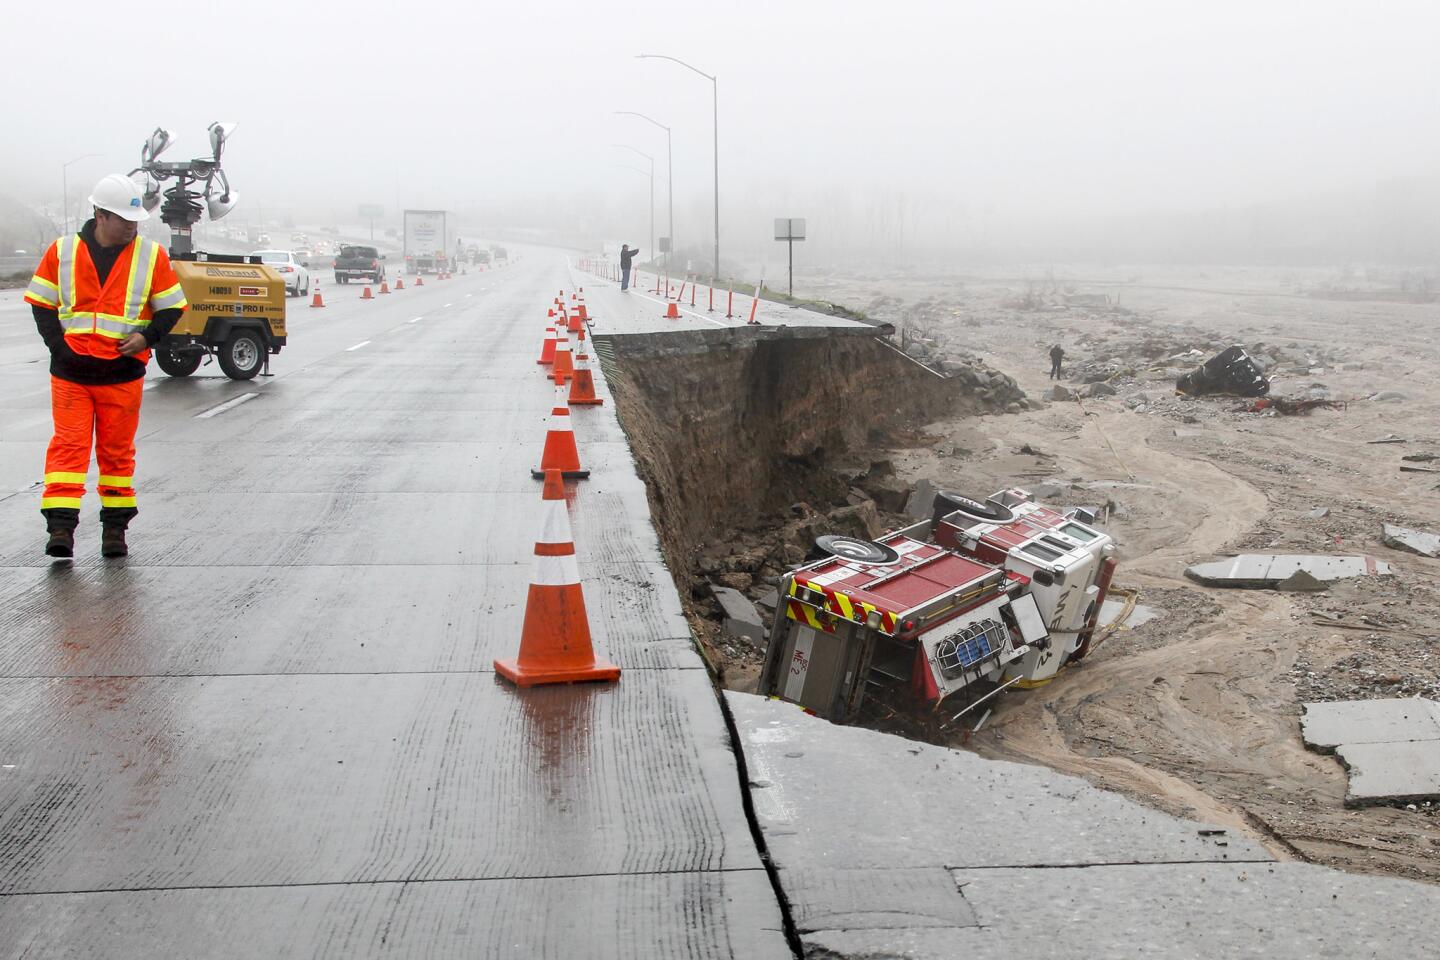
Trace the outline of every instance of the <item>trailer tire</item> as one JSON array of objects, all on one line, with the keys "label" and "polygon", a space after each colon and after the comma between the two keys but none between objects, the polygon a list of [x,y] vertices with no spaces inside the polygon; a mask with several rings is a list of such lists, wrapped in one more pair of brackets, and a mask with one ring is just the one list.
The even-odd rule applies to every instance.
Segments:
[{"label": "trailer tire", "polygon": [[991,500],[981,501],[959,494],[948,491],[939,491],[935,496],[934,502],[935,520],[956,511],[972,520],[1001,524],[1011,523],[1015,518],[1014,512],[1004,505]]},{"label": "trailer tire", "polygon": [[201,352],[197,351],[180,354],[175,353],[168,349],[162,347],[155,350],[155,357],[157,364],[163,372],[172,377],[186,377],[192,375],[199,367],[205,355]]},{"label": "trailer tire", "polygon": [[249,329],[238,329],[233,332],[218,352],[218,360],[221,368],[227,377],[236,380],[248,380],[254,378],[260,371],[264,363],[267,348],[262,338],[256,331]]}]

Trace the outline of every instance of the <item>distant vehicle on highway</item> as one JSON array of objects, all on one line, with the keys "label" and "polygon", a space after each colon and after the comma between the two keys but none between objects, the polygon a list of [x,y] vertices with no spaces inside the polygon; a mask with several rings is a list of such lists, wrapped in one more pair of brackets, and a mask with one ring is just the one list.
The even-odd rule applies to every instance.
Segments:
[{"label": "distant vehicle on highway", "polygon": [[256,237],[256,242],[263,245],[272,242],[269,233],[261,233]]},{"label": "distant vehicle on highway", "polygon": [[489,264],[491,261],[491,256],[488,250],[477,247],[471,247],[470,254],[471,263],[476,265]]},{"label": "distant vehicle on highway", "polygon": [[257,250],[251,254],[260,258],[261,262],[269,266],[280,274],[285,284],[287,295],[296,296],[308,295],[310,290],[310,278],[308,270],[295,251],[283,250]]},{"label": "distant vehicle on highway", "polygon": [[496,261],[503,260],[508,260],[508,255],[505,248],[498,246],[492,246],[491,251]]},{"label": "distant vehicle on highway", "polygon": [[354,279],[367,279],[374,283],[381,283],[385,278],[384,258],[374,246],[350,245],[342,245],[333,263],[335,281],[342,284]]}]

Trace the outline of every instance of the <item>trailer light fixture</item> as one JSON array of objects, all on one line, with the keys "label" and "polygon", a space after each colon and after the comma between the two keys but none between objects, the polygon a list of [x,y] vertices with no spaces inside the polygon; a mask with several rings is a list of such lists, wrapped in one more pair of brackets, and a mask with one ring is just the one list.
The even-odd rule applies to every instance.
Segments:
[{"label": "trailer light fixture", "polygon": [[870,611],[865,618],[865,624],[869,629],[878,630],[882,623],[882,618],[879,611]]}]

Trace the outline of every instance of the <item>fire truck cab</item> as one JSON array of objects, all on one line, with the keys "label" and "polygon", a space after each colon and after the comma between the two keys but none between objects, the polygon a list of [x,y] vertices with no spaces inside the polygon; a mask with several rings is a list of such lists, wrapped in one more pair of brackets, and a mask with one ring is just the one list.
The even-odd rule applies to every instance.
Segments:
[{"label": "fire truck cab", "polygon": [[906,686],[917,700],[936,707],[958,693],[967,705],[1008,686],[1044,683],[1066,663],[1086,655],[1114,566],[1112,539],[1081,516],[1061,514],[1038,505],[1024,490],[1003,490],[983,503],[953,494],[937,494],[933,518],[890,533],[873,543],[834,537],[820,539],[824,555],[785,574],[760,680],[759,692],[797,703],[819,715],[842,722],[855,719],[868,691]]}]

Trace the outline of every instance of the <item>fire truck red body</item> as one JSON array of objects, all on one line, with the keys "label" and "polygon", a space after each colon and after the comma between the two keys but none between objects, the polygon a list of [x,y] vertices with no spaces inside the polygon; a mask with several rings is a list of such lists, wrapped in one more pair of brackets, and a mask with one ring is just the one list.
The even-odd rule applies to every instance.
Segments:
[{"label": "fire truck red body", "polygon": [[833,554],[798,567],[783,577],[759,692],[796,702],[820,715],[844,722],[855,717],[870,689],[903,686],[923,703],[968,705],[1009,686],[1047,682],[1065,664],[1082,658],[1088,651],[1115,564],[1113,541],[1081,511],[1063,514],[1036,504],[1024,490],[1003,490],[983,503],[950,494],[937,495],[933,518],[880,537],[873,545],[857,540],[839,544]]}]

